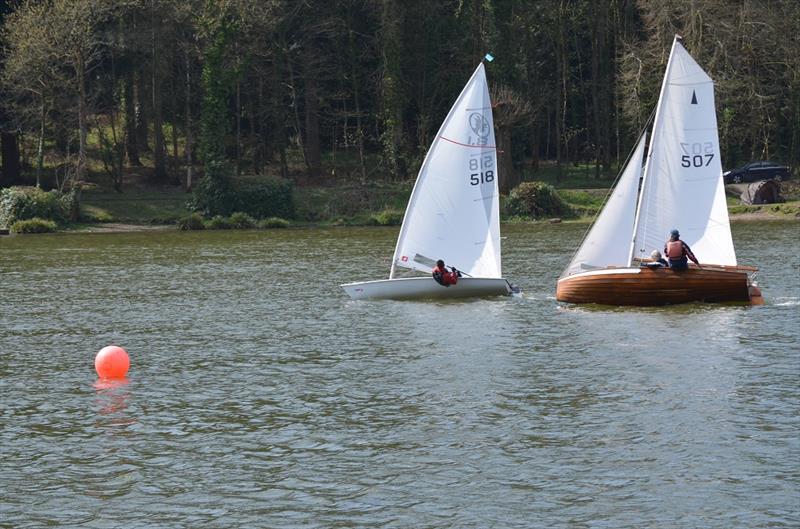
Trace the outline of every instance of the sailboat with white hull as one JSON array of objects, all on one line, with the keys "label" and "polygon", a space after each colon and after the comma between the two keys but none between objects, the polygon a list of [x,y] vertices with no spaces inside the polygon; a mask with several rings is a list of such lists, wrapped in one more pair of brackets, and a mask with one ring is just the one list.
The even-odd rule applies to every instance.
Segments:
[{"label": "sailboat with white hull", "polygon": [[[485,297],[511,294],[514,287],[501,275],[501,246],[499,222],[499,201],[497,157],[491,105],[484,66],[482,62],[472,75],[442,124],[423,162],[408,204],[394,253],[388,279],[344,284],[342,288],[352,299],[399,299]],[[436,282],[430,275],[439,258],[464,273],[456,284],[445,287]],[[394,277],[398,267],[426,273],[426,277]]]},{"label": "sailboat with white hull", "polygon": [[[556,299],[563,302],[647,306],[681,303],[695,301],[764,303],[761,294],[750,275],[758,269],[737,264],[728,215],[720,159],[713,81],[693,59],[676,35],[671,51],[655,115],[647,158],[643,172],[642,167],[646,137],[642,135],[606,204],[570,263],[558,281]],[[670,230],[679,228],[683,239],[701,262],[700,266],[690,265],[688,270],[641,266],[648,261],[652,250],[662,248]]]}]

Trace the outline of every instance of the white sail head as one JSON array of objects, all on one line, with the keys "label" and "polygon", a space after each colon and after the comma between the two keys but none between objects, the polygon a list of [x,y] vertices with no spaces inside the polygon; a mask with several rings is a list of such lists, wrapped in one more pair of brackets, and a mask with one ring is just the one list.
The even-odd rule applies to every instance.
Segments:
[{"label": "white sail head", "polygon": [[628,266],[631,236],[633,230],[646,138],[646,134],[642,134],[626,166],[600,214],[588,233],[563,275],[571,275],[590,269],[612,266]]},{"label": "white sail head", "polygon": [[499,215],[498,169],[491,104],[484,67],[482,62],[474,72],[445,119],[424,160],[408,204],[393,258],[393,265],[429,272],[432,268],[432,261],[443,258],[448,266],[454,266],[474,277],[501,277],[501,257]]},{"label": "white sail head", "polygon": [[722,176],[714,97],[713,81],[694,60],[676,36],[667,67],[656,112],[647,164],[643,181],[631,259],[649,256],[653,249],[662,249],[671,229],[679,229],[682,240],[689,244],[701,263],[736,265],[736,260],[730,228]]}]

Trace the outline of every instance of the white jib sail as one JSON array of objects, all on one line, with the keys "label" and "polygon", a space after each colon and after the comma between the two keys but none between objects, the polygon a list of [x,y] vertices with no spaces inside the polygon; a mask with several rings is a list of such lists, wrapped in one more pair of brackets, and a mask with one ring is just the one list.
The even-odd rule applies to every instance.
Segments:
[{"label": "white jib sail", "polygon": [[647,134],[643,134],[633,152],[611,195],[563,275],[572,275],[589,269],[602,268],[609,266],[628,266],[631,237],[633,231],[640,177],[642,173],[642,164]]},{"label": "white jib sail", "polygon": [[481,63],[471,77],[445,119],[430,148],[422,165],[408,204],[393,258],[391,279],[395,265],[427,272],[432,270],[432,260],[443,259],[448,266],[454,266],[474,277],[501,277],[501,255],[499,215],[498,168],[491,105],[484,67]]},{"label": "white jib sail", "polygon": [[736,265],[736,259],[729,222],[722,176],[714,97],[713,81],[694,60],[676,37],[674,41],[657,108],[642,188],[631,258],[646,257],[655,249],[662,249],[672,229],[679,229],[682,240],[688,243],[701,263]]}]

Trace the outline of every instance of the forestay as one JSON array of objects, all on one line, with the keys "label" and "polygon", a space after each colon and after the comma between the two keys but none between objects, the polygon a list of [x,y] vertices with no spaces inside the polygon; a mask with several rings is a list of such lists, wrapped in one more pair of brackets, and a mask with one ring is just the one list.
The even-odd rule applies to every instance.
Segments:
[{"label": "forestay", "polygon": [[611,266],[627,266],[630,252],[630,244],[633,231],[640,177],[641,177],[643,157],[647,134],[643,134],[633,152],[610,197],[563,275],[572,275],[586,270]]},{"label": "forestay", "polygon": [[432,260],[441,259],[472,276],[489,278],[501,277],[501,256],[499,218],[498,169],[491,105],[484,67],[480,64],[460,94],[440,128],[422,165],[408,204],[395,251],[390,278],[394,276],[395,265],[427,272],[431,272]]},{"label": "forestay", "polygon": [[640,203],[636,219],[635,236],[631,250],[631,259],[646,257],[655,249],[662,249],[671,229],[679,229],[682,239],[690,245],[701,263],[736,265],[736,259],[730,228],[721,169],[713,81],[694,60],[676,37],[673,45],[656,112],[648,158],[643,179]]}]

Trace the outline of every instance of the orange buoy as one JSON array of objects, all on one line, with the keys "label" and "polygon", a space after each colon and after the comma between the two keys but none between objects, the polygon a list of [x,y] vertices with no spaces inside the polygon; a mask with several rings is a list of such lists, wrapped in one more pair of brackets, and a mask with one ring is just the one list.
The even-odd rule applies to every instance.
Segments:
[{"label": "orange buoy", "polygon": [[109,379],[124,378],[127,373],[130,366],[130,362],[128,354],[123,348],[116,346],[108,346],[101,349],[97,354],[95,360],[95,368],[99,377]]}]

